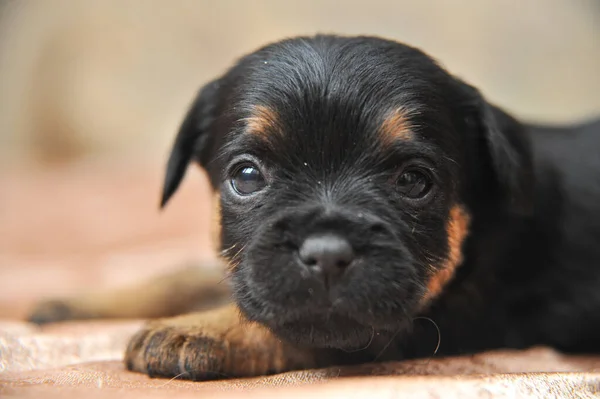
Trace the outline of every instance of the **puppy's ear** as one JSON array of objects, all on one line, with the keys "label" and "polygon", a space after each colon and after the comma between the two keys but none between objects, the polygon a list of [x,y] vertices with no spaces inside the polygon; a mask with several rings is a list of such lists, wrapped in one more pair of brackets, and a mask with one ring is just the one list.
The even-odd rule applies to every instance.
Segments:
[{"label": "puppy's ear", "polygon": [[215,110],[217,106],[220,84],[219,80],[214,80],[206,85],[200,90],[189,109],[179,129],[168,160],[160,205],[162,209],[178,188],[186,172],[188,166],[191,161],[197,161],[201,166],[205,166],[209,155],[212,139],[210,129],[215,117]]},{"label": "puppy's ear", "polygon": [[507,206],[510,211],[520,214],[530,214],[532,210],[534,182],[533,169],[533,159],[531,144],[523,126],[519,122],[497,107],[487,102],[477,89],[460,81],[463,91],[467,95],[466,101],[461,103],[466,107],[466,123],[475,134],[479,149],[478,159],[488,165],[494,177],[495,192]]}]

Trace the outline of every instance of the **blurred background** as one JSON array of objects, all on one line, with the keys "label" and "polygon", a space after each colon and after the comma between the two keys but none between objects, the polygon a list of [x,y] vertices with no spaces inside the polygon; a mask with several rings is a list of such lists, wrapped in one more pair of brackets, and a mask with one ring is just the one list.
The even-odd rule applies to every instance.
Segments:
[{"label": "blurred background", "polygon": [[317,33],[368,34],[393,38],[424,49],[454,73],[478,86],[490,100],[523,118],[552,123],[572,122],[600,114],[600,0],[412,0],[300,0],[218,0],[0,0],[0,317],[22,317],[35,299],[48,296],[66,296],[89,290],[128,284],[175,267],[180,262],[211,257],[208,229],[210,197],[204,176],[198,171],[190,171],[181,190],[165,212],[158,212],[158,196],[165,161],[172,139],[188,105],[200,85],[226,70],[237,58],[269,42],[293,35]]}]

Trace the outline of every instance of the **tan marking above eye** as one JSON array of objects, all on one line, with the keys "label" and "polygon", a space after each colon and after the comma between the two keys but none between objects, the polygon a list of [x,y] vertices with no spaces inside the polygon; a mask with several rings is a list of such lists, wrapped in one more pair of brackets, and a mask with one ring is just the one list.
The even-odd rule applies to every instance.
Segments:
[{"label": "tan marking above eye", "polygon": [[463,261],[462,246],[469,232],[470,216],[464,207],[455,204],[450,210],[448,222],[446,226],[448,245],[448,254],[446,260],[438,267],[432,267],[433,271],[426,285],[426,292],[421,301],[421,305],[425,305],[440,294],[444,288],[453,278],[457,269]]},{"label": "tan marking above eye", "polygon": [[380,128],[380,134],[382,142],[386,145],[390,145],[397,140],[412,140],[414,136],[409,119],[409,111],[401,107],[393,110],[386,116]]},{"label": "tan marking above eye", "polygon": [[256,105],[253,109],[250,116],[245,119],[247,131],[248,133],[262,137],[266,137],[273,131],[278,129],[278,120],[277,113],[272,109],[263,105]]}]

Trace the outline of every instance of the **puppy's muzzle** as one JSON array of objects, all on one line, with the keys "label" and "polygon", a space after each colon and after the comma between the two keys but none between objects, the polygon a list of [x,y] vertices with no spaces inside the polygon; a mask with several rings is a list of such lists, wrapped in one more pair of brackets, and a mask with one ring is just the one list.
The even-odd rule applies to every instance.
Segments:
[{"label": "puppy's muzzle", "polygon": [[310,207],[297,208],[292,211],[280,214],[272,225],[274,229],[270,236],[287,237],[285,248],[295,257],[294,266],[300,269],[302,275],[323,283],[327,291],[335,286],[359,263],[360,257],[369,256],[374,240],[380,239],[395,240],[395,235],[383,220],[364,209],[358,210],[347,207],[317,205]]}]

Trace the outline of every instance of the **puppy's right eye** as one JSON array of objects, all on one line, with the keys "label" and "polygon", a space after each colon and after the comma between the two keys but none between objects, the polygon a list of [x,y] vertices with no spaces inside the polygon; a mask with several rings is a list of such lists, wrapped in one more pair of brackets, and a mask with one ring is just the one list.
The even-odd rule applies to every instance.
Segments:
[{"label": "puppy's right eye", "polygon": [[412,168],[402,172],[397,181],[397,186],[398,190],[404,197],[413,200],[423,199],[430,192],[433,185],[432,181],[424,171],[416,168]]},{"label": "puppy's right eye", "polygon": [[231,180],[231,186],[236,193],[242,196],[248,196],[262,190],[266,185],[265,180],[258,167],[250,163],[244,163],[234,169]]}]

